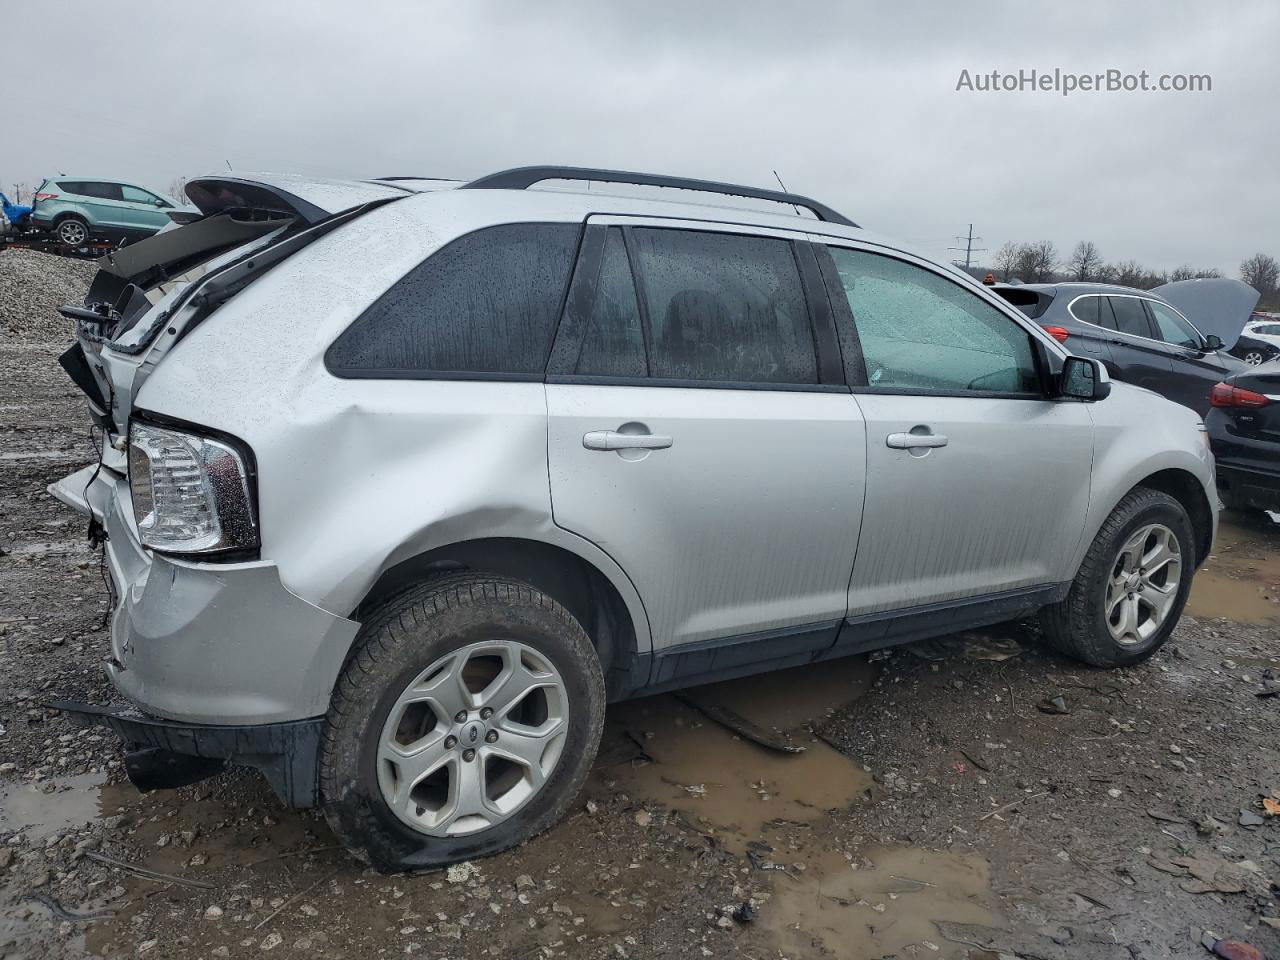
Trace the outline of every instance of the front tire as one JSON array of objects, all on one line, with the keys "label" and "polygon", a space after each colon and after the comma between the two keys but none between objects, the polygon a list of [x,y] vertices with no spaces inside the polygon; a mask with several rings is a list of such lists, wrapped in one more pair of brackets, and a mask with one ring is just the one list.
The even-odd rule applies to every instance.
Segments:
[{"label": "front tire", "polygon": [[1186,510],[1173,497],[1154,489],[1138,488],[1123,499],[1099,530],[1064,600],[1042,610],[1040,620],[1046,639],[1061,652],[1093,666],[1110,668],[1135,664],[1149,658],[1167,639],[1180,618],[1190,589],[1196,552],[1192,525]]},{"label": "front tire", "polygon": [[377,606],[357,636],[355,649],[333,693],[320,760],[320,785],[326,819],[337,836],[356,855],[384,871],[426,868],[495,853],[526,841],[554,824],[578,795],[597,752],[605,711],[604,682],[598,658],[583,628],[561,604],[526,583],[502,577],[469,573],[444,575],[395,595]]}]

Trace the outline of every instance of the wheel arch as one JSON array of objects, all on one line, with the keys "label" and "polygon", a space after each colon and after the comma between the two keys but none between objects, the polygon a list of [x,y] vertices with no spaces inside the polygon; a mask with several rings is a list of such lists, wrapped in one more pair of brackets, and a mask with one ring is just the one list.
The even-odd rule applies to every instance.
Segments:
[{"label": "wheel arch", "polygon": [[85,224],[87,229],[92,227],[92,222],[90,218],[77,208],[59,211],[54,217],[51,223],[56,228],[58,224],[68,219],[75,219],[79,220]]},{"label": "wheel arch", "polygon": [[647,618],[629,581],[622,588],[592,561],[562,545],[516,537],[488,537],[443,544],[399,561],[382,572],[349,616],[352,620],[363,621],[372,607],[403,589],[433,575],[449,571],[472,571],[503,575],[525,581],[558,601],[581,623],[599,655],[609,700],[620,699],[648,679],[636,675],[642,661],[639,654],[648,652],[650,645]]},{"label": "wheel arch", "polygon": [[1177,468],[1167,468],[1151,474],[1138,482],[1126,495],[1139,487],[1157,490],[1171,496],[1182,505],[1190,517],[1196,540],[1195,567],[1199,567],[1207,558],[1212,546],[1214,531],[1214,510],[1202,485],[1193,473]]}]

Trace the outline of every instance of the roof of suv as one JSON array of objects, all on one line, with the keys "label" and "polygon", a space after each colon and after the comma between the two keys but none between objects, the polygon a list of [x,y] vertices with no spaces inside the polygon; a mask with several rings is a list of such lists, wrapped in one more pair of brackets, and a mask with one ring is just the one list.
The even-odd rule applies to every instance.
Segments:
[{"label": "roof of suv", "polygon": [[[400,176],[364,179],[322,178],[296,174],[216,174],[191,180],[187,189],[205,190],[209,196],[191,199],[207,214],[219,208],[218,194],[241,201],[259,186],[311,223],[370,202],[404,199],[410,194],[472,193],[478,202],[483,195],[502,198],[493,218],[530,216],[583,218],[592,215],[633,215],[728,223],[854,239],[913,256],[962,277],[972,288],[979,283],[960,268],[915,250],[897,240],[872,233],[818,201],[790,193],[731,184],[632,172],[570,167],[546,166],[515,168],[467,182],[444,178]],[[625,192],[624,187],[650,188],[645,196]]]},{"label": "roof of suv", "polygon": [[116,184],[134,186],[139,182],[135,180],[125,180],[115,177],[111,177],[88,175],[68,175],[61,174],[47,178],[47,180],[57,182],[63,181],[80,182],[95,182]]}]

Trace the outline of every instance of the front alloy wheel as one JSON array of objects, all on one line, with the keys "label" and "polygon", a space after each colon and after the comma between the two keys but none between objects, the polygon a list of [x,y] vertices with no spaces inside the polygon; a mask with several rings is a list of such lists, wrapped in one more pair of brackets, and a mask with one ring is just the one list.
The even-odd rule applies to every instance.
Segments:
[{"label": "front alloy wheel", "polygon": [[1115,642],[1128,646],[1144,643],[1165,624],[1177,597],[1182,568],[1181,549],[1177,538],[1168,527],[1158,523],[1144,526],[1129,538],[1121,548],[1106,584],[1105,608],[1108,627]]},{"label": "front alloy wheel", "polygon": [[1064,599],[1041,610],[1040,621],[1046,640],[1062,652],[1098,668],[1134,665],[1152,655],[1169,637],[1181,616],[1190,588],[1196,552],[1195,532],[1186,507],[1166,492],[1139,486],[1125,496],[1108,516],[1089,547]]},{"label": "front alloy wheel", "polygon": [[1266,358],[1262,352],[1258,350],[1250,350],[1243,355],[1243,360],[1246,364],[1254,366],[1260,365],[1265,362]]},{"label": "front alloy wheel", "polygon": [[567,731],[568,699],[564,683],[554,665],[529,645],[501,640],[471,644],[436,661],[404,689],[392,708],[383,727],[379,751],[378,776],[383,799],[396,816],[413,829],[431,836],[458,836],[490,828],[506,820],[542,789],[559,759]]}]

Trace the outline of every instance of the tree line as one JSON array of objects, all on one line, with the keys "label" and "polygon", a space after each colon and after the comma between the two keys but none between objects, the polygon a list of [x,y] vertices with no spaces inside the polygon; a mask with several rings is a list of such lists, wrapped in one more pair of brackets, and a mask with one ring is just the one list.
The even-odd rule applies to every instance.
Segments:
[{"label": "tree line", "polygon": [[[1110,283],[1149,290],[1169,282],[1191,279],[1224,277],[1219,268],[1184,265],[1168,272],[1148,269],[1133,259],[1113,262],[1106,261],[1093,241],[1080,241],[1064,258],[1051,240],[1022,243],[1007,242],[996,251],[989,272],[1002,281],[1018,280],[1028,283],[1042,283],[1066,281]],[[1259,291],[1263,304],[1280,303],[1280,261],[1268,254],[1259,252],[1243,261],[1239,269],[1240,279]]]}]

